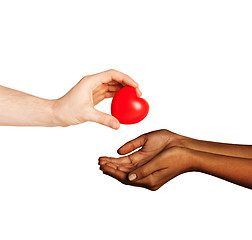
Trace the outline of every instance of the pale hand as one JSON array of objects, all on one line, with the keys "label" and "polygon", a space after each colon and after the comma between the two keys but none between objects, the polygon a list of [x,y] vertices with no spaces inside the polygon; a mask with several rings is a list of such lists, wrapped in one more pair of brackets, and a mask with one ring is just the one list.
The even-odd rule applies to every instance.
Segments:
[{"label": "pale hand", "polygon": [[65,95],[58,99],[54,100],[53,106],[53,110],[55,117],[56,125],[63,126],[75,125],[89,121],[96,122],[110,127],[114,129],[118,129],[120,125],[119,121],[114,117],[108,114],[99,111],[94,108],[94,106],[106,98],[112,98],[118,90],[125,86],[130,86],[135,87],[139,96],[141,95],[141,93],[136,82],[127,75],[115,70],[109,70],[98,74],[90,75],[86,76]]}]

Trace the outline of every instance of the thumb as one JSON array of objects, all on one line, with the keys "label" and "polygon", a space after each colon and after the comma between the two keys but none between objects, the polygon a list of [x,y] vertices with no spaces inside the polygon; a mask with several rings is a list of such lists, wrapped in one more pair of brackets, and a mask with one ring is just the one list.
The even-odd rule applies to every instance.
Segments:
[{"label": "thumb", "polygon": [[119,129],[120,125],[119,121],[114,117],[110,115],[103,112],[99,111],[95,109],[93,109],[89,114],[89,121],[96,122],[103,125],[107,126],[114,129]]},{"label": "thumb", "polygon": [[148,176],[159,169],[159,167],[157,163],[156,164],[154,160],[152,160],[148,162],[135,170],[130,173],[129,172],[128,179],[131,181],[135,181],[139,180]]}]

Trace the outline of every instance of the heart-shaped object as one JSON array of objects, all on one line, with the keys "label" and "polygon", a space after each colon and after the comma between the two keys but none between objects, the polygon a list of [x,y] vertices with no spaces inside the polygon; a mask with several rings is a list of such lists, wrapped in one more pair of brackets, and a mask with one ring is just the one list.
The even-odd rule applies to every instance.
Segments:
[{"label": "heart-shaped object", "polygon": [[147,116],[149,109],[149,105],[147,101],[137,96],[137,93],[135,88],[127,86],[121,89],[114,95],[111,106],[111,113],[114,117],[118,119],[120,123],[125,124],[133,124],[137,123],[141,121]]}]

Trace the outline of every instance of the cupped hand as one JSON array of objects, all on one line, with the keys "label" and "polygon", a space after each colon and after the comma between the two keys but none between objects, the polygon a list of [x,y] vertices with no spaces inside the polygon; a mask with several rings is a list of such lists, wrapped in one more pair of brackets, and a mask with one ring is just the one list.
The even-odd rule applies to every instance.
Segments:
[{"label": "cupped hand", "polygon": [[101,170],[106,174],[116,179],[125,184],[134,186],[143,187],[153,191],[158,189],[171,179],[183,173],[194,170],[194,167],[192,153],[194,150],[178,147],[172,147],[162,151],[162,152],[158,154],[151,160],[144,164],[139,167],[137,167],[132,171],[128,172],[120,170],[120,166],[113,165],[109,164],[105,164],[101,165]]},{"label": "cupped hand", "polygon": [[[130,181],[129,177],[131,176],[130,173],[134,174],[136,169],[140,169],[151,162],[158,157],[164,156],[164,152],[169,153],[174,152],[179,141],[184,137],[167,130],[163,129],[144,134],[140,136],[135,139],[128,142],[118,149],[118,153],[121,155],[130,154],[119,158],[105,157],[100,157],[99,160],[100,169],[105,173],[115,178],[125,184],[128,184],[136,186],[142,186],[154,190],[158,189],[161,185],[160,184],[154,187],[150,184],[144,184],[140,182],[136,181]],[[140,180],[143,176],[139,175],[136,180]],[[132,153],[131,152],[139,148],[139,150]]]},{"label": "cupped hand", "polygon": [[[118,153],[121,155],[130,154],[119,158],[107,157],[99,157],[99,164],[102,165],[106,164],[112,167],[116,167],[122,171],[128,172],[144,164],[161,152],[165,149],[170,147],[174,145],[176,141],[180,136],[174,133],[164,129],[144,134],[128,142],[118,149]],[[132,152],[137,149],[140,148],[138,151]]]},{"label": "cupped hand", "polygon": [[56,125],[61,126],[67,126],[74,125],[90,121],[105,125],[114,129],[118,129],[120,125],[119,121],[114,117],[110,115],[95,109],[94,106],[106,98],[110,98],[114,96],[116,92],[125,86],[130,86],[135,87],[139,96],[141,95],[138,85],[134,80],[127,75],[115,70],[109,70],[97,74],[91,75],[86,76],[82,79],[66,94],[62,97],[58,99],[54,100],[53,109]]}]

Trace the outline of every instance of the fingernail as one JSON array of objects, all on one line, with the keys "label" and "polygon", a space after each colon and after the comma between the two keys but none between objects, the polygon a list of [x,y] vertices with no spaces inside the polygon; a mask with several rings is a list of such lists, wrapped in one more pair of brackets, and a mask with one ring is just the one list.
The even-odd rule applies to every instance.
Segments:
[{"label": "fingernail", "polygon": [[129,177],[128,177],[130,181],[131,181],[135,180],[137,176],[135,175],[137,174],[132,173],[134,174],[129,175]]},{"label": "fingernail", "polygon": [[142,93],[138,87],[137,89],[137,93],[138,97],[141,97],[142,95]]},{"label": "fingernail", "polygon": [[118,123],[115,121],[113,121],[110,123],[110,127],[114,129],[118,129]]}]

